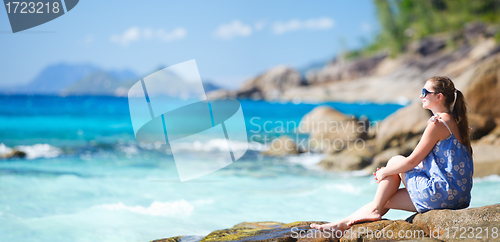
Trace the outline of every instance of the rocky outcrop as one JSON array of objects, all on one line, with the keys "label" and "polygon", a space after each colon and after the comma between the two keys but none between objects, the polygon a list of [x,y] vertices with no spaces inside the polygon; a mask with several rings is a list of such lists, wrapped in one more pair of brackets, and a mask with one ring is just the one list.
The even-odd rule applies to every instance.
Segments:
[{"label": "rocky outcrop", "polygon": [[488,133],[489,134],[483,137],[479,140],[477,142],[478,145],[491,145],[500,146],[500,125],[497,125],[495,129]]},{"label": "rocky outcrop", "polygon": [[348,150],[347,149],[337,154],[330,154],[317,165],[323,169],[330,171],[350,171],[359,170],[371,164],[372,157],[373,157],[372,153],[368,152],[364,150],[358,150],[356,149]]},{"label": "rocky outcrop", "polygon": [[15,148],[10,148],[5,145],[6,144],[0,143],[0,159],[18,158],[22,158],[26,157],[26,153]]},{"label": "rocky outcrop", "polygon": [[0,159],[19,158],[23,158],[26,157],[26,153],[22,151],[13,149],[9,152],[4,154],[0,154]]},{"label": "rocky outcrop", "polygon": [[230,98],[235,98],[236,96],[236,92],[222,89],[218,89],[218,90],[211,91],[206,94],[208,99],[211,100],[216,100]]},{"label": "rocky outcrop", "polygon": [[479,67],[477,69],[472,77],[465,93],[465,97],[470,108],[475,113],[494,118],[500,118],[500,54],[498,54],[487,60]]},{"label": "rocky outcrop", "polygon": [[[366,171],[375,171],[377,167],[385,166],[388,160],[395,155],[409,156],[418,143],[431,115],[430,111],[422,108],[419,93],[428,78],[437,75],[447,75],[454,81],[456,88],[463,92],[468,104],[472,141],[478,140],[473,145],[476,177],[492,174],[500,174],[500,156],[493,152],[500,145],[500,139],[496,128],[500,122],[500,46],[492,37],[500,30],[498,26],[488,27],[481,23],[467,24],[461,33],[435,35],[415,42],[409,45],[406,52],[393,59],[382,53],[372,57],[346,61],[338,59],[328,64],[322,69],[308,72],[304,81],[300,79],[299,73],[283,66],[275,68],[246,83],[236,92],[223,92],[213,93],[220,97],[230,96],[272,100],[278,99],[295,102],[312,101],[331,101],[354,102],[364,101],[379,102],[395,102],[407,105],[377,124],[370,127],[368,122],[344,115],[328,107],[318,107],[306,115],[301,122],[300,131],[310,134],[309,147],[311,151],[327,153],[327,158],[318,165],[332,171],[356,169],[371,161]],[[369,145],[369,152],[345,151],[343,150],[357,140],[361,140]],[[451,47],[446,44],[458,38],[461,42],[459,46]]]},{"label": "rocky outcrop", "polygon": [[292,140],[289,136],[283,135],[276,139],[274,139],[269,147],[266,151],[262,152],[263,155],[272,156],[278,156],[293,155],[301,153],[301,151],[293,139]]},{"label": "rocky outcrop", "polygon": [[[500,231],[500,204],[496,204],[477,208],[472,208],[456,210],[434,210],[421,214],[417,214],[407,219],[409,221],[415,225],[423,229],[425,233],[441,240],[446,241],[462,239],[466,239],[469,241],[496,241],[500,240],[500,236],[492,236],[492,229],[496,227],[496,231]],[[474,236],[470,235],[473,230]],[[454,238],[453,235],[456,230]],[[469,234],[465,235],[468,231]],[[486,230],[488,228],[488,233]]]},{"label": "rocky outcrop", "polygon": [[409,52],[418,54],[422,56],[427,56],[436,53],[440,51],[447,46],[446,45],[449,37],[451,36],[439,36],[435,37],[431,37],[422,39],[411,44],[410,44],[408,48]]},{"label": "rocky outcrop", "polygon": [[468,119],[469,125],[471,128],[471,139],[475,140],[480,138],[488,134],[497,126],[493,118],[492,117],[473,113],[468,115]]},{"label": "rocky outcrop", "polygon": [[422,108],[422,102],[413,102],[413,103],[399,110],[385,118],[378,126],[376,136],[378,152],[391,147],[402,146],[409,140],[415,136],[422,134],[427,125],[427,122],[432,115],[431,111]]},{"label": "rocky outcrop", "polygon": [[[231,228],[214,231],[200,240],[189,240],[195,242],[227,241],[284,242],[307,242],[315,242],[338,241],[344,242],[353,241],[453,241],[461,240],[474,241],[496,241],[500,239],[499,229],[500,225],[500,203],[488,206],[455,210],[446,209],[429,211],[421,214],[416,213],[404,220],[384,220],[360,223],[354,225],[343,233],[326,231],[322,232],[309,228],[311,223],[323,224],[323,221],[302,221],[285,224],[277,222],[266,222],[240,223]],[[155,241],[153,242],[175,242],[182,241],[185,237],[179,236]]]},{"label": "rocky outcrop", "polygon": [[244,83],[241,87],[236,93],[236,98],[245,98],[258,99],[275,100],[280,98],[285,89],[302,85],[302,78],[299,72],[291,68],[284,66],[278,66],[273,68],[261,75],[251,80]]},{"label": "rocky outcrop", "polygon": [[497,174],[500,175],[500,150],[498,145],[481,143],[479,142],[473,142],[472,145],[473,152],[474,172],[474,178],[481,177]]},{"label": "rocky outcrop", "polygon": [[350,61],[336,60],[323,68],[322,70],[307,73],[306,78],[306,84],[311,85],[346,80],[350,80],[366,76],[373,74],[375,69],[379,64],[383,60],[387,57],[387,54],[381,54],[372,57],[359,59]]},{"label": "rocky outcrop", "polygon": [[313,150],[329,153],[334,153],[345,149],[349,143],[354,143],[358,140],[363,140],[367,138],[369,128],[367,120],[359,120],[353,116],[348,116],[343,114],[329,106],[320,106],[315,108],[301,119],[298,132],[309,133],[309,147]]},{"label": "rocky outcrop", "polygon": [[[387,102],[407,104],[413,100],[417,100],[422,87],[428,78],[437,75],[447,75],[453,79],[458,89],[465,90],[472,81],[477,80],[489,79],[490,84],[497,79],[490,77],[495,73],[497,62],[491,60],[495,58],[500,58],[500,47],[491,36],[491,32],[480,27],[470,27],[469,40],[451,52],[446,44],[454,36],[439,35],[420,40],[408,46],[408,51],[394,59],[383,53],[370,57],[361,58],[354,60],[336,60],[319,70],[312,70],[306,73],[305,80],[300,81],[300,74],[290,69],[291,76],[287,74],[286,67],[277,67],[272,69],[260,76],[247,82],[237,92],[217,93],[217,97],[234,96],[241,98],[248,98],[299,102],[308,101],[337,101],[352,102],[367,101],[383,103]],[[271,80],[290,80],[290,82],[277,81],[273,83],[289,83],[285,85],[266,84],[262,81],[264,77]],[[485,93],[489,95],[499,91],[493,88]],[[481,84],[473,92],[481,92]],[[482,103],[471,99],[472,103]],[[480,95],[476,95],[476,99],[480,99]],[[481,112],[479,114],[487,115]]]}]

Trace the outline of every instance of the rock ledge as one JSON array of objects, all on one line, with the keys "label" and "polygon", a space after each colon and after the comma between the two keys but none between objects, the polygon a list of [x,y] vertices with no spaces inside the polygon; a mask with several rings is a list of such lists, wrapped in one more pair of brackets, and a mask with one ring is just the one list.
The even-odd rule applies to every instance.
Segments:
[{"label": "rock ledge", "polygon": [[[201,242],[218,241],[233,241],[290,242],[295,241],[310,242],[333,241],[455,241],[459,240],[472,241],[500,241],[500,203],[481,207],[453,210],[446,209],[429,211],[421,214],[416,213],[405,220],[382,220],[374,222],[359,223],[353,226],[341,236],[337,237],[329,232],[320,232],[309,227],[312,222],[320,224],[325,223],[320,221],[302,221],[285,224],[277,222],[244,222],[227,229],[214,231],[200,240]],[[171,242],[194,241],[192,236],[179,236],[171,238],[161,239],[152,242]]]}]

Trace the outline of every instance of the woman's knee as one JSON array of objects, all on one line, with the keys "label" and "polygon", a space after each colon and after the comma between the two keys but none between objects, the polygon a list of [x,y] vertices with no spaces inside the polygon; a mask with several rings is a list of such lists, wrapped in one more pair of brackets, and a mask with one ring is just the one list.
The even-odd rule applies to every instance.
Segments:
[{"label": "woman's knee", "polygon": [[397,155],[392,157],[391,157],[388,162],[387,165],[388,166],[395,162],[401,161],[400,160],[405,158],[405,157],[401,155]]}]

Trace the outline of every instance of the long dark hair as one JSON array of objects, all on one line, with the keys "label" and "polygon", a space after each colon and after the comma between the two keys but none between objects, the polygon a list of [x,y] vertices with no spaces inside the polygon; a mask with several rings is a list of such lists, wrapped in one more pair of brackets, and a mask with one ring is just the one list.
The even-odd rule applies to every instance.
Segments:
[{"label": "long dark hair", "polygon": [[473,154],[471,143],[467,113],[467,105],[463,93],[455,88],[454,84],[451,79],[445,76],[435,76],[428,80],[433,84],[434,92],[438,93],[442,93],[444,97],[444,105],[449,108],[452,116],[455,120],[457,124],[463,143],[463,145],[467,147],[471,155]]}]

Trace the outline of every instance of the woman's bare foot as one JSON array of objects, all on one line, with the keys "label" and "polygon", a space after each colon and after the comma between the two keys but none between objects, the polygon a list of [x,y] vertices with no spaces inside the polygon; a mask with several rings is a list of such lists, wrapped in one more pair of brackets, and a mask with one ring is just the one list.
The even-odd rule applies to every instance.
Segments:
[{"label": "woman's bare foot", "polygon": [[352,219],[348,222],[347,223],[348,226],[352,226],[354,224],[367,221],[376,221],[381,220],[382,217],[380,211],[379,213],[378,209],[372,209]]},{"label": "woman's bare foot", "polygon": [[312,228],[321,231],[326,231],[324,230],[331,231],[335,231],[339,230],[343,232],[349,229],[350,227],[347,223],[343,221],[338,221],[340,222],[321,224],[321,225],[313,223],[309,226]]}]

